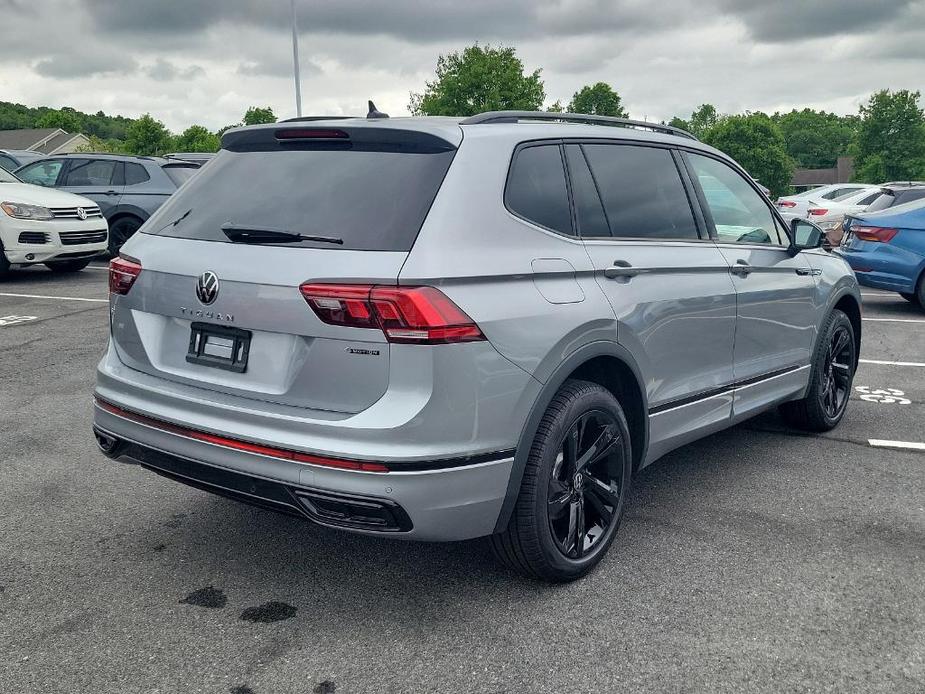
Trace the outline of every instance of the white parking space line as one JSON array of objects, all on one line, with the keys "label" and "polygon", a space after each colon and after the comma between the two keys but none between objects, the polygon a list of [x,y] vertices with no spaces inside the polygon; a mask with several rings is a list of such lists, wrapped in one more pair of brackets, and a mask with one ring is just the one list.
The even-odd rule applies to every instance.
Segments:
[{"label": "white parking space line", "polygon": [[925,363],[915,362],[893,361],[860,359],[859,362],[861,363],[879,365],[901,366],[910,367],[925,367]]},{"label": "white parking space line", "polygon": [[865,317],[861,319],[864,321],[879,322],[886,322],[909,323],[925,323],[925,319],[909,319],[887,318],[869,318]]},{"label": "white parking space line", "polygon": [[44,299],[74,301],[97,303],[108,303],[109,299],[82,298],[78,297],[72,297],[45,295],[24,294],[14,293],[8,293],[0,292],[0,296],[7,297],[21,298]]},{"label": "white parking space line", "polygon": [[925,443],[885,440],[873,439],[869,439],[869,445],[875,447],[894,448],[898,449],[919,450],[925,451]]}]

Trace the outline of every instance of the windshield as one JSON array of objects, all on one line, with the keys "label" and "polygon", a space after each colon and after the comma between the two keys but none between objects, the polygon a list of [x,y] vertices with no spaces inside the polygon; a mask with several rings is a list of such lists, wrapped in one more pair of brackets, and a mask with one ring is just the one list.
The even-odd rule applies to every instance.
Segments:
[{"label": "windshield", "polygon": [[[146,225],[146,233],[198,240],[230,242],[222,226],[275,230],[292,234],[341,238],[344,244],[333,245],[308,239],[285,242],[285,246],[363,250],[410,251],[454,154],[450,151],[426,153],[337,148],[333,149],[283,150],[238,152],[223,150],[164,205]],[[188,210],[193,210],[181,224],[168,224]],[[263,245],[274,244],[269,237]]]},{"label": "windshield", "polygon": [[11,173],[0,167],[0,183],[16,183],[21,181]]}]

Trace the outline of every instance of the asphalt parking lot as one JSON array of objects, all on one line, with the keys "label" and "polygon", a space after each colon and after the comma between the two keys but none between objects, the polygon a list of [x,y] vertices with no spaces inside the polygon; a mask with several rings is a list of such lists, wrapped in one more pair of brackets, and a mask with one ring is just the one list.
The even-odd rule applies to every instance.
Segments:
[{"label": "asphalt parking lot", "polygon": [[925,315],[897,296],[865,289],[862,360],[848,412],[839,429],[819,437],[790,433],[776,415],[767,415],[678,450],[639,474],[617,544],[596,572],[575,584],[553,587],[520,579],[495,565],[481,541],[431,546],[357,537],[244,506],[164,480],[139,468],[108,462],[98,453],[90,431],[92,382],[108,331],[106,272],[101,263],[74,277],[54,276],[43,268],[19,272],[0,287],[0,684],[7,692],[232,692],[240,694],[331,692],[925,692],[925,450],[895,448],[898,442],[925,444]]}]

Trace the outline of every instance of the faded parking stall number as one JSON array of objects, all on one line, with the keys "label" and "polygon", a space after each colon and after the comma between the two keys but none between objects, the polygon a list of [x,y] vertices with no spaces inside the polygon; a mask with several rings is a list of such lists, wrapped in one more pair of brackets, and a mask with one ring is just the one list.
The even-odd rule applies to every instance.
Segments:
[{"label": "faded parking stall number", "polygon": [[897,389],[890,388],[872,389],[866,386],[857,386],[856,391],[860,393],[860,399],[870,402],[874,402],[884,404],[910,404],[912,401],[905,397],[905,392]]},{"label": "faded parking stall number", "polygon": [[12,315],[0,317],[0,327],[8,326],[26,322],[36,320],[38,316],[23,316]]}]

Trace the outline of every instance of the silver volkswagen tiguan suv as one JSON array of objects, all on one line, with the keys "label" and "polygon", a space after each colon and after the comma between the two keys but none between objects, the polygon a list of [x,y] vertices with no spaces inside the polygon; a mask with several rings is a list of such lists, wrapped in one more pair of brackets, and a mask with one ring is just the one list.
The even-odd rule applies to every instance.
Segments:
[{"label": "silver volkswagen tiguan suv", "polygon": [[821,230],[803,219],[788,227],[748,174],[727,156],[672,127],[571,114],[493,112],[466,118],[309,119],[228,130],[217,157],[152,216],[110,264],[111,342],[97,370],[94,431],[103,453],[192,486],[350,531],[418,540],[457,540],[487,536],[497,557],[524,574],[554,581],[575,580],[597,564],[614,540],[634,474],[671,450],[776,406],[791,425],[816,432],[834,428],[845,412],[858,359],[861,327],[859,286],[844,261],[821,250]]}]

